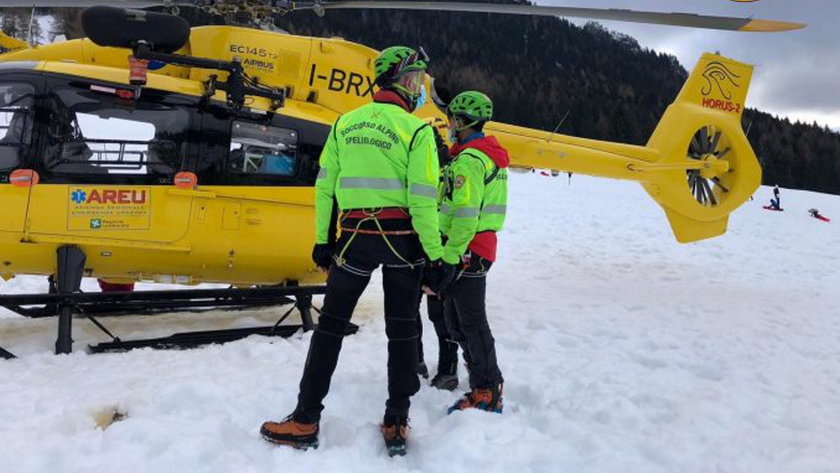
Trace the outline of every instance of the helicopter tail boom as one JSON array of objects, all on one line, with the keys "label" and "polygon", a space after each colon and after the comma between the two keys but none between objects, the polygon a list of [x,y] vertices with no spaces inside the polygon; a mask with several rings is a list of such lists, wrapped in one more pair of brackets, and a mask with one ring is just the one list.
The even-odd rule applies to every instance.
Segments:
[{"label": "helicopter tail boom", "polygon": [[489,123],[486,129],[497,137],[511,154],[513,168],[541,168],[604,177],[639,181],[645,189],[664,209],[676,239],[681,242],[690,242],[718,236],[725,233],[729,214],[747,200],[760,184],[762,170],[741,126],[741,118],[753,67],[718,55],[708,53],[703,55],[675,101],[668,107],[646,146],[639,146],[586,139],[494,122]]}]

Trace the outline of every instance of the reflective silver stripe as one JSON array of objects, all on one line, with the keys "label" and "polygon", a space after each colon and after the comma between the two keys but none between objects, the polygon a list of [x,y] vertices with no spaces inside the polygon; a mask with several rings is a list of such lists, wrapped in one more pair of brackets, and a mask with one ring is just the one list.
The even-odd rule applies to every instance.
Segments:
[{"label": "reflective silver stripe", "polygon": [[404,189],[405,187],[402,180],[389,178],[373,178],[351,177],[340,178],[340,187],[344,189],[368,189],[391,190],[397,190]]},{"label": "reflective silver stripe", "polygon": [[321,168],[317,176],[317,179],[322,179],[327,177],[328,173],[327,169],[325,168]]},{"label": "reflective silver stripe", "polygon": [[448,214],[451,208],[448,204],[442,204],[440,207],[440,212],[445,213],[443,214]]},{"label": "reflective silver stripe", "polygon": [[8,62],[0,62],[0,70],[30,70],[35,69],[38,63],[35,61],[10,61]]},{"label": "reflective silver stripe", "polygon": [[483,207],[483,212],[485,212],[491,214],[498,214],[505,215],[506,213],[506,205],[491,205]]},{"label": "reflective silver stripe", "polygon": [[454,217],[467,218],[477,217],[479,214],[479,208],[456,208],[454,212]]},{"label": "reflective silver stripe", "polygon": [[428,185],[418,184],[411,184],[410,193],[413,195],[418,195],[436,199],[438,196],[438,191],[436,187]]}]

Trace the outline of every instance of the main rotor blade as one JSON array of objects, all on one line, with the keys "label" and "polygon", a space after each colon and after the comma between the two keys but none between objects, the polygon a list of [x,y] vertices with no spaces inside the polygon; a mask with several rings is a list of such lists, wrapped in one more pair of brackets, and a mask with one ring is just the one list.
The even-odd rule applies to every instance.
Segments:
[{"label": "main rotor blade", "polygon": [[[60,7],[83,8],[102,5],[106,4],[110,6],[121,8],[142,8],[167,5],[167,1],[159,0],[63,0],[4,0],[0,8],[13,7]],[[173,1],[168,4],[177,5],[190,5],[195,2],[183,1]]]},{"label": "main rotor blade", "polygon": [[[360,0],[341,2],[326,2],[319,5],[325,9],[387,9],[476,12],[507,14],[568,17],[666,25],[735,31],[766,32],[786,31],[804,28],[806,24],[771,20],[698,15],[687,13],[650,12],[621,9],[607,9],[568,7],[450,2],[375,1]],[[294,2],[293,10],[318,8],[317,5],[306,2]]]},{"label": "main rotor blade", "polygon": [[[286,11],[297,10],[346,9],[391,9],[472,12],[581,18],[653,24],[736,31],[761,32],[776,32],[800,29],[806,27],[803,23],[745,18],[709,16],[687,13],[648,12],[622,9],[606,9],[571,7],[450,2],[372,1],[365,0],[341,2],[282,2],[278,5],[264,0],[252,0],[256,4],[275,5],[274,9]],[[14,0],[4,0],[2,7],[89,7],[106,3],[111,6],[129,8],[141,8],[167,5],[200,6],[205,3],[198,0]],[[217,0],[217,4],[226,4],[227,0]],[[241,2],[229,2],[238,6]]]}]

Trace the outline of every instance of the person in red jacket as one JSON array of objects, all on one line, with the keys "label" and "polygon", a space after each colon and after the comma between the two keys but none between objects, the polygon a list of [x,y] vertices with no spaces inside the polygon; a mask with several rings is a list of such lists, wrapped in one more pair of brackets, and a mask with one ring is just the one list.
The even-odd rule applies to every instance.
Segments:
[{"label": "person in red jacket", "polygon": [[449,412],[474,408],[494,412],[502,412],[503,377],[497,361],[494,338],[489,324],[485,306],[487,274],[496,258],[497,232],[503,228],[507,209],[508,154],[495,137],[484,134],[484,125],[492,118],[493,104],[489,97],[478,91],[466,91],[456,96],[447,107],[453,145],[450,150],[451,162],[444,173],[446,182],[440,213],[441,218],[440,229],[447,239],[443,251],[444,264],[456,266],[458,275],[443,291],[445,302],[444,318],[452,338],[462,346],[468,367],[470,391],[449,408]]}]

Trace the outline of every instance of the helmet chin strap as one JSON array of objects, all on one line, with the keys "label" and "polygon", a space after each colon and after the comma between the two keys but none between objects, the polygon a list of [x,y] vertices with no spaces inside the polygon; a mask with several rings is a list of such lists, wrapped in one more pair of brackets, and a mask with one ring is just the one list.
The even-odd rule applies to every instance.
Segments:
[{"label": "helmet chin strap", "polygon": [[[479,123],[481,121],[477,120],[474,120],[474,121],[468,124],[464,124],[459,127],[457,125],[454,129],[454,131],[456,139],[464,129],[470,128]],[[463,119],[459,117],[452,117],[461,122],[463,122]]]}]

